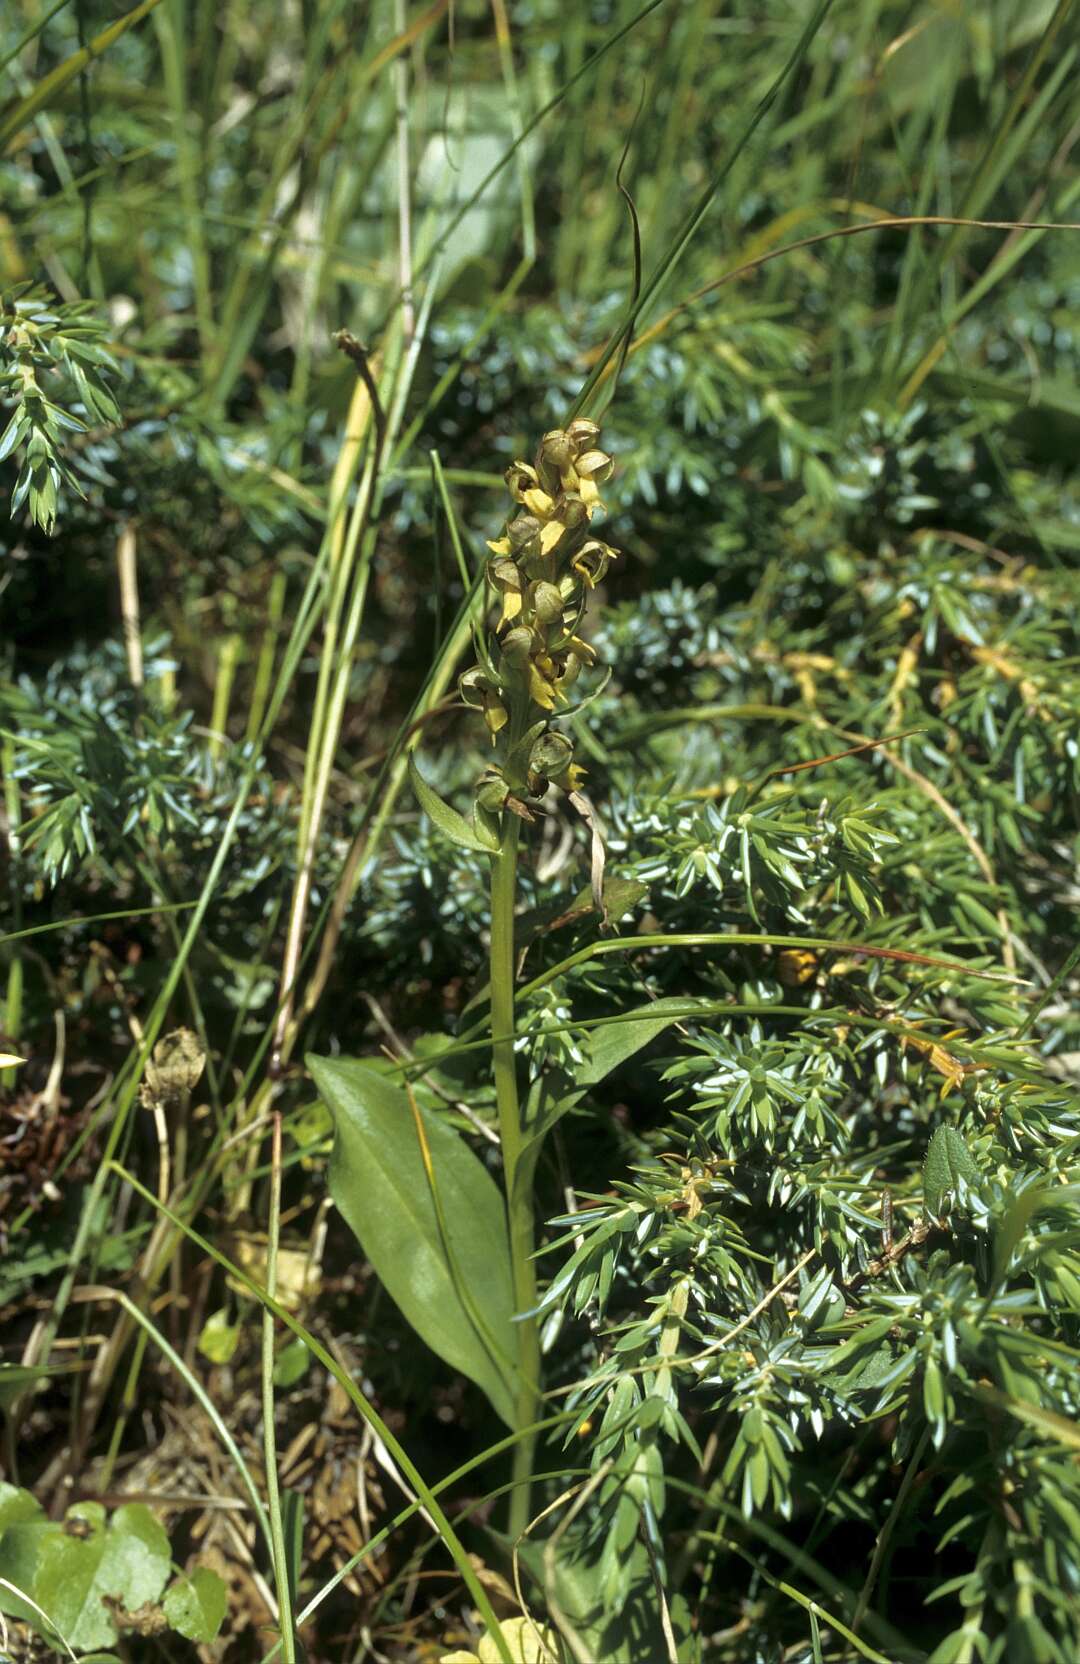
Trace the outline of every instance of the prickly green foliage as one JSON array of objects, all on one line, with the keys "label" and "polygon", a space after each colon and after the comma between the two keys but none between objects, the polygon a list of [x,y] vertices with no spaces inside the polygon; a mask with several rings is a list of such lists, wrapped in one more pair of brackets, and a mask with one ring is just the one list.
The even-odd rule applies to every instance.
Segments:
[{"label": "prickly green foliage", "polygon": [[[688,1472],[683,1425],[709,1427],[719,1441],[708,1488],[709,1507],[806,1522],[822,1558],[845,1519],[888,1519],[891,1462],[908,1464],[923,1492],[921,1541],[975,1566],[937,1589],[945,1634],[949,1599],[979,1604],[992,1655],[1067,1657],[1075,1644],[1076,1490],[1049,1429],[1074,1423],[1076,1170],[1080,1104],[1071,1085],[1076,1009],[1051,996],[1036,1042],[1021,1039],[1032,993],[999,973],[1006,963],[1045,985],[1068,941],[1068,880],[1059,860],[1074,835],[1077,699],[1071,577],[982,555],[964,559],[926,536],[862,554],[849,587],[787,581],[788,604],[767,635],[752,606],[724,615],[712,588],[650,597],[637,632],[631,604],[616,608],[603,641],[625,640],[629,686],[614,681],[599,722],[616,789],[609,808],[609,865],[649,883],[654,923],[668,932],[775,932],[776,945],[665,956],[644,972],[658,992],[714,993],[721,1007],[708,1021],[689,1019],[679,1053],[656,1060],[671,1106],[615,1198],[558,1221],[575,1239],[544,1300],[591,1318],[598,1358],[574,1396],[598,1466],[619,1455],[605,1490],[609,1534],[602,1565],[615,1568],[630,1495],[646,1532],[663,1540],[674,1528],[661,1472]],[[889,1427],[878,1453],[863,1457],[856,1502],[827,1478],[842,1429]],[[682,696],[656,692],[646,668],[670,624]],[[675,1367],[659,1364],[676,1294],[684,1302]],[[843,759],[870,734],[915,729],[909,738]],[[671,1372],[677,1388],[653,1411],[648,1383]],[[934,1657],[967,1657],[963,1622]],[[1036,1524],[1045,1482],[1056,1527],[1044,1535]],[[1014,1611],[1017,1576],[1032,1596],[1021,1616]],[[643,1455],[653,1478],[635,1491]],[[657,770],[651,791],[640,748]]]},{"label": "prickly green foliage", "polygon": [[25,508],[30,521],[47,532],[54,530],[62,487],[84,495],[84,487],[66,454],[73,435],[83,435],[93,426],[118,424],[121,415],[104,376],[117,368],[105,345],[109,327],[89,302],[58,304],[42,287],[22,284],[0,295],[0,405],[7,420],[0,438],[0,462],[12,456],[19,467],[10,502],[13,516]]},{"label": "prickly green foliage", "polygon": [[[139,858],[155,861],[182,886],[200,865],[235,797],[236,784],[247,758],[242,750],[217,759],[204,734],[192,733],[193,712],[168,712],[154,695],[141,701],[126,683],[121,649],[113,645],[92,657],[80,650],[54,663],[45,679],[0,683],[0,715],[14,738],[12,776],[25,790],[26,815],[21,838],[24,878],[40,888],[77,875],[83,883],[102,875],[117,883],[139,869]],[[245,822],[244,846],[223,887],[223,900],[240,891],[254,892],[289,856],[288,828],[257,815],[254,802]],[[146,642],[146,671],[153,684],[176,668],[165,638]],[[265,775],[254,786],[268,789]]]},{"label": "prickly green foliage", "polygon": [[[793,241],[893,211],[1075,219],[1068,150],[1076,51],[1059,6],[929,7],[837,0],[795,84],[735,166],[628,356],[604,422],[615,567],[585,637],[614,678],[576,718],[550,717],[584,767],[606,832],[608,877],[646,891],[604,930],[591,905],[583,833],[550,801],[528,833],[518,919],[520,1084],[565,1093],[537,1175],[547,1382],[574,1415],[545,1451],[553,1532],[582,1495],[580,1577],[605,1613],[664,1588],[681,1650],[722,1661],[880,1657],[909,1664],[1070,1664],[1078,1649],[1076,1056],[1077,590],[1075,235],[924,228],[863,232],[775,257],[661,320],[663,307]],[[197,896],[238,799],[241,822],[175,1005],[201,1006],[211,1055],[227,1082],[259,1070],[278,993],[320,634],[304,652],[257,770],[244,746],[274,577],[286,580],[277,659],[315,560],[352,379],[327,340],[345,322],[393,356],[400,330],[392,6],[286,8],[273,29],[246,3],[228,13],[164,6],[92,68],[85,90],[26,122],[0,176],[5,294],[38,268],[103,299],[92,314],[50,294],[30,344],[5,329],[7,411],[27,387],[51,456],[13,525],[5,586],[4,727],[21,818],[12,888],[29,929],[22,1028],[37,1049],[25,1081],[30,1102],[47,1087],[57,1011],[65,1016],[72,1120],[128,1047],[117,982],[143,1020],[177,953],[167,916],[98,936],[94,914]],[[799,12],[739,3],[658,8],[576,85],[419,275],[416,373],[398,384],[416,437],[392,458],[313,877],[308,954],[353,838],[380,804],[373,783],[462,595],[427,460],[437,449],[472,572],[503,517],[503,469],[569,415],[595,351],[626,313],[630,263],[624,203],[612,184],[623,143],[650,269],[792,43]],[[487,864],[397,799],[348,896],[331,979],[304,1038],[323,1053],[403,1045],[426,1065],[412,1089],[496,1170],[486,1044]],[[445,19],[412,5],[410,151],[417,264],[516,131],[497,35],[475,6]],[[318,1322],[362,1339],[373,1390],[441,1460],[447,1421],[475,1454],[501,1429],[414,1341],[332,1233]],[[639,8],[505,7],[516,98],[528,118]],[[83,1193],[78,1166],[60,1173],[63,1215],[39,1188],[7,1261],[28,1329],[60,1287]],[[134,1272],[155,1217],[115,1190],[102,1197],[79,1283]],[[461,802],[491,754],[458,713],[445,709],[423,727],[424,770],[439,793]],[[682,999],[684,1015],[610,1077],[577,1091],[594,1040],[660,997]],[[286,1073],[278,1098],[295,1151],[290,1206],[319,1194],[327,1132],[302,1081]],[[119,522],[137,526],[146,687],[130,693],[113,591]],[[389,1582],[354,1611],[385,1653],[399,1649],[415,1567],[395,1537]],[[61,342],[97,319],[123,426],[79,390]],[[79,7],[64,7],[19,58],[20,73],[44,76],[78,46]],[[210,733],[223,638],[244,642],[222,743]],[[214,1231],[244,1187],[212,1180],[199,1228]],[[210,1174],[210,1117],[189,1127],[188,1173]],[[528,236],[528,179],[537,184],[537,258],[511,290]],[[129,1161],[157,1182],[152,1141],[126,1136]],[[317,1637],[327,1659],[346,1655],[334,1610]],[[5,54],[33,19],[16,6],[0,23]],[[11,491],[29,460],[30,431],[2,465]],[[219,1129],[230,1137],[255,1101],[239,1090]],[[665,1656],[661,1630],[627,1651],[597,1656]],[[58,536],[40,535],[55,489]]]}]

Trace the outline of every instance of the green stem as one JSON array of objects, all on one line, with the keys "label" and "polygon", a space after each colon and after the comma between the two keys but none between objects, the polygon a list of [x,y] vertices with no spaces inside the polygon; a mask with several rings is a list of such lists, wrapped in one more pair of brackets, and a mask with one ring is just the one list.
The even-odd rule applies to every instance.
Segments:
[{"label": "green stem", "polygon": [[[21,802],[18,782],[15,777],[15,740],[9,736],[3,740],[0,760],[3,776],[3,794],[7,824],[7,838],[11,895],[11,917],[15,935],[19,934],[23,920],[20,859]],[[22,1023],[23,989],[23,956],[16,946],[11,952],[7,976],[6,998],[2,1026],[11,1041],[18,1042]],[[8,1069],[0,1069],[0,1088],[14,1088],[17,1076],[14,1066]]]},{"label": "green stem", "polygon": [[[262,1314],[261,1380],[265,1476],[274,1574],[279,1612],[279,1632],[285,1664],[296,1664],[296,1650],[289,1565],[285,1541],[278,1477],[275,1420],[274,1363],[275,1317],[269,1306],[264,1306]],[[281,1115],[275,1112],[272,1124],[272,1166],[266,1276],[267,1294],[272,1300],[276,1294],[277,1263],[279,1239],[281,1192]]]},{"label": "green stem", "polygon": [[[536,1304],[536,1288],[532,1257],[534,1245],[533,1180],[535,1154],[523,1151],[524,1138],[514,1055],[514,981],[515,973],[514,916],[520,819],[508,810],[504,815],[502,844],[492,859],[490,969],[493,1066],[504,1171],[514,1303],[517,1313],[532,1312]],[[519,1374],[516,1402],[517,1431],[538,1420],[540,1363],[538,1327],[535,1316],[520,1318],[515,1325]],[[509,1519],[510,1537],[517,1539],[529,1522],[529,1490],[536,1440],[532,1435],[515,1445]]]}]

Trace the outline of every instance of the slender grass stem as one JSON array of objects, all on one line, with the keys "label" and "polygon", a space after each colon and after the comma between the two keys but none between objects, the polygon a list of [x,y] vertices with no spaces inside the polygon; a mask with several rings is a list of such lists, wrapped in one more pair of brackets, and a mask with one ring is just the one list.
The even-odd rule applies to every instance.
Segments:
[{"label": "slender grass stem", "polygon": [[[514,1303],[517,1313],[531,1313],[536,1303],[536,1288],[532,1257],[534,1246],[534,1216],[532,1182],[535,1159],[524,1151],[524,1135],[516,1073],[514,1035],[514,916],[520,819],[509,811],[504,816],[502,844],[492,861],[490,970],[491,976],[492,1050],[500,1139],[503,1156]],[[520,1381],[516,1397],[516,1418],[519,1431],[538,1417],[540,1361],[536,1316],[521,1316],[516,1326]],[[518,1537],[529,1520],[529,1489],[535,1449],[534,1434],[515,1445],[513,1461],[514,1490],[511,1495],[509,1519],[511,1537]]]},{"label": "slender grass stem", "polygon": [[[276,1590],[279,1608],[279,1627],[284,1664],[295,1664],[296,1652],[290,1582],[279,1489],[275,1430],[274,1365],[274,1312],[265,1305],[262,1314],[261,1378],[264,1456],[268,1509]],[[281,1116],[275,1112],[272,1122],[272,1158],[267,1259],[267,1292],[271,1299],[275,1297],[281,1198]]]},{"label": "slender grass stem", "polygon": [[[16,928],[6,940],[19,936],[23,916],[20,880],[20,846],[21,801],[18,783],[15,777],[15,743],[12,737],[5,737],[0,748],[0,766],[3,776],[3,796],[6,819],[6,840],[8,848],[11,918]],[[3,1026],[10,1040],[17,1042],[22,1021],[23,991],[23,958],[19,948],[13,948],[8,966]],[[0,1070],[0,1088],[9,1088],[15,1085],[17,1071],[13,1068]]]}]

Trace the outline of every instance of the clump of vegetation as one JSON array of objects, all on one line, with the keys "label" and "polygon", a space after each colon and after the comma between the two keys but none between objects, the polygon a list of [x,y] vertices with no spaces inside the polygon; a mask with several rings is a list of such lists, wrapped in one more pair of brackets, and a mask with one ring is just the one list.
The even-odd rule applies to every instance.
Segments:
[{"label": "clump of vegetation", "polygon": [[1080,792],[1076,449],[1077,288],[1070,8],[1005,1],[948,12],[875,0],[823,0],[798,18],[748,5],[369,7],[80,3],[0,20],[0,482],[5,498],[0,734],[7,910],[0,931],[0,1406],[0,1650],[24,1658],[404,1661],[1071,1664],[1080,1643],[1077,814]]}]

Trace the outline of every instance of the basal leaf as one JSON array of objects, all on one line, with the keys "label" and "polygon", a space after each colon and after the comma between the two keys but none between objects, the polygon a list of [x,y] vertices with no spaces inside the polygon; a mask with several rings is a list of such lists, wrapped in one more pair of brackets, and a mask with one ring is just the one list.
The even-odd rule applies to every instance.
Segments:
[{"label": "basal leaf", "polygon": [[38,1619],[32,1604],[21,1599],[15,1591],[22,1590],[29,1596],[33,1589],[41,1546],[47,1536],[57,1534],[62,1528],[59,1522],[51,1521],[31,1493],[0,1481],[0,1580],[0,1612],[35,1626]]},{"label": "basal leaf", "polygon": [[117,1640],[117,1628],[105,1599],[115,1599],[129,1612],[158,1600],[165,1585],[170,1567],[169,1541],[164,1530],[145,1504],[127,1504],[117,1509],[106,1527],[101,1517],[104,1512],[84,1503],[69,1511],[69,1520],[80,1518],[90,1529],[89,1536],[76,1536],[64,1531],[46,1538],[42,1544],[33,1593],[35,1599],[73,1649],[86,1650],[110,1646]]},{"label": "basal leaf", "polygon": [[205,1567],[197,1567],[189,1574],[176,1578],[166,1591],[163,1601],[164,1614],[173,1628],[191,1641],[207,1644],[216,1638],[226,1611],[227,1597],[225,1584],[217,1574]]},{"label": "basal leaf", "polygon": [[431,1160],[446,1236],[445,1241],[421,1153],[413,1111],[405,1092],[363,1061],[310,1057],[307,1062],[317,1087],[334,1117],[336,1135],[330,1167],[330,1188],[334,1200],[386,1288],[416,1332],[446,1362],[479,1384],[507,1425],[513,1425],[513,1299],[504,1203],[494,1180],[461,1137],[441,1118],[417,1105]]}]

